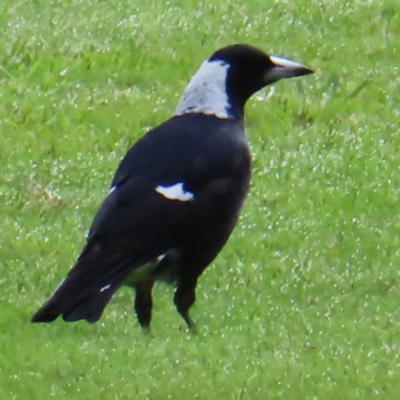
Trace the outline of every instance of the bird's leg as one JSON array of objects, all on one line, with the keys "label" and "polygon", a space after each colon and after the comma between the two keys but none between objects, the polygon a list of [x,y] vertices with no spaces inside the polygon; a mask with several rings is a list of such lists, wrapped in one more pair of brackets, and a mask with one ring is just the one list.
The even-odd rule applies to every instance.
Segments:
[{"label": "bird's leg", "polygon": [[195,324],[190,315],[189,310],[195,301],[195,288],[197,283],[197,279],[186,279],[179,282],[174,297],[174,302],[177,310],[187,324],[190,330],[193,331],[195,330]]},{"label": "bird's leg", "polygon": [[146,281],[135,284],[136,295],[135,300],[135,304],[134,306],[138,321],[142,328],[149,330],[151,320],[152,308],[153,304],[152,299],[152,294],[151,294],[154,283],[154,281]]}]

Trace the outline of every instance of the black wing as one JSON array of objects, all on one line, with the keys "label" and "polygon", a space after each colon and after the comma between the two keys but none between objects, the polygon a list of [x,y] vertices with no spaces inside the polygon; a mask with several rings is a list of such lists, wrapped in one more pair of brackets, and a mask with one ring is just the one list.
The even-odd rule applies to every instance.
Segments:
[{"label": "black wing", "polygon": [[[99,319],[105,306],[115,292],[133,270],[153,260],[158,256],[164,254],[185,230],[184,219],[189,205],[176,203],[164,198],[153,190],[145,192],[139,191],[132,196],[125,195],[123,187],[108,196],[96,217],[87,243],[76,263],[54,294],[34,316],[32,320],[36,322],[50,322],[62,314],[65,321],[75,321],[83,318],[93,323]],[[126,203],[126,197],[130,197],[130,203]]]},{"label": "black wing", "polygon": [[[224,138],[218,145],[214,138],[207,140],[199,129],[170,130],[167,136],[164,124],[144,137],[130,150],[118,169],[109,194],[94,219],[85,248],[64,282],[40,311],[34,316],[34,320],[44,320],[43,309],[47,309],[47,320],[52,320],[60,314],[68,321],[84,318],[93,322],[101,316],[102,310],[113,294],[133,270],[187,241],[188,237],[196,238],[196,230],[210,229],[214,223],[234,220],[247,191],[249,176],[249,155],[244,142]],[[155,190],[160,186],[180,184],[193,195],[193,199],[184,200],[169,198]]]}]

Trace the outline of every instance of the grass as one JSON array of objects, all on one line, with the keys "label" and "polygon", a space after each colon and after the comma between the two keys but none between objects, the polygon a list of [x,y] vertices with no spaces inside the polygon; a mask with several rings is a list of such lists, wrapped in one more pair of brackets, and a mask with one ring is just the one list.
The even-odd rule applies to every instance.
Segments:
[{"label": "grass", "polygon": [[[224,1],[111,1],[5,0],[0,12],[3,33],[0,38],[0,213],[1,225],[0,272],[0,398],[5,399],[178,399],[396,399],[400,390],[400,291],[399,287],[400,239],[400,77],[400,9],[396,0],[348,1]],[[314,76],[277,84],[273,93],[267,89],[248,103],[246,123],[254,161],[252,189],[238,225],[226,248],[201,278],[194,314],[200,333],[190,336],[172,305],[172,289],[162,286],[156,287],[154,320],[151,337],[141,332],[132,313],[133,297],[125,288],[116,295],[98,325],[56,323],[46,326],[29,325],[29,318],[67,272],[82,247],[89,224],[105,193],[117,164],[132,143],[172,113],[186,83],[201,62],[217,48],[235,42],[246,42],[300,61],[317,70]]]}]

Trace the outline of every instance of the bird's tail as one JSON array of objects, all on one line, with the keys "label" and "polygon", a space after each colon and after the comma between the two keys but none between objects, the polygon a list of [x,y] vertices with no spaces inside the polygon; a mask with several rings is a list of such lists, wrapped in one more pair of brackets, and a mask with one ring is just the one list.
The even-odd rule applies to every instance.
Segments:
[{"label": "bird's tail", "polygon": [[86,245],[76,263],[67,276],[52,296],[32,317],[31,322],[51,322],[61,315],[66,322],[74,322],[82,319],[92,323],[96,322],[101,316],[112,296],[123,283],[130,272],[152,260],[159,252],[141,251],[133,252],[130,242],[114,242],[98,244],[95,240],[91,240]]},{"label": "bird's tail", "polygon": [[122,284],[129,270],[127,266],[131,265],[135,266],[129,258],[127,259],[122,252],[116,255],[112,252],[101,253],[97,254],[89,248],[86,248],[75,265],[71,270],[67,277],[60,285],[55,292],[33,316],[30,322],[42,322],[46,323],[54,321],[57,317],[61,316],[66,322],[74,322],[82,319],[92,323],[96,322],[101,316],[104,309],[113,295]]},{"label": "bird's tail", "polygon": [[82,319],[92,323],[96,322],[101,316],[106,306],[115,292],[121,285],[120,281],[108,284],[99,290],[84,297],[78,296],[74,296],[70,286],[72,283],[67,280],[60,286],[50,299],[46,301],[44,305],[33,315],[31,322],[37,322],[48,323],[53,321],[60,316],[67,322],[74,322]]}]

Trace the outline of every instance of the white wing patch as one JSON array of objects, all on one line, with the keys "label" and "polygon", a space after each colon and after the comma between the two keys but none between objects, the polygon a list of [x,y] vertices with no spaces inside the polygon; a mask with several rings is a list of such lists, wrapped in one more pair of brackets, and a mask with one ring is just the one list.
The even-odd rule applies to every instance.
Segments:
[{"label": "white wing patch", "polygon": [[156,258],[157,262],[161,262],[166,256],[165,252],[164,254],[160,255]]},{"label": "white wing patch", "polygon": [[105,291],[109,289],[111,286],[111,284],[109,284],[105,286],[100,289],[100,293]]},{"label": "white wing patch", "polygon": [[226,89],[226,81],[229,65],[223,61],[217,60],[211,62],[207,60],[202,64],[197,72],[190,81],[176,110],[174,115],[181,115],[189,113],[202,113],[208,115],[214,115],[221,119],[229,119],[229,114],[230,106]]},{"label": "white wing patch", "polygon": [[194,194],[188,191],[185,191],[183,187],[183,183],[182,182],[169,186],[162,186],[160,185],[156,187],[155,191],[170,200],[177,200],[185,202],[186,201],[190,201],[194,199]]},{"label": "white wing patch", "polygon": [[116,190],[116,186],[114,186],[110,188],[108,195],[109,195],[115,191]]}]

